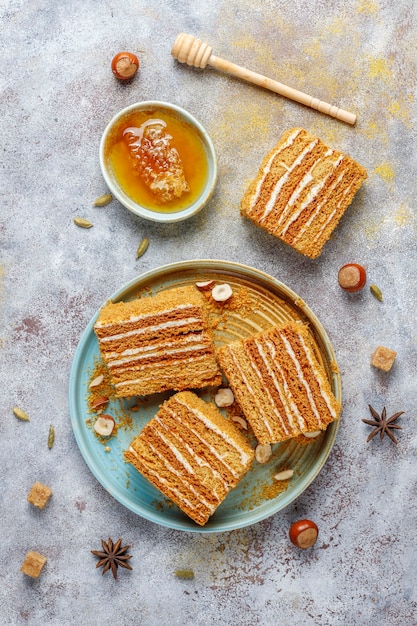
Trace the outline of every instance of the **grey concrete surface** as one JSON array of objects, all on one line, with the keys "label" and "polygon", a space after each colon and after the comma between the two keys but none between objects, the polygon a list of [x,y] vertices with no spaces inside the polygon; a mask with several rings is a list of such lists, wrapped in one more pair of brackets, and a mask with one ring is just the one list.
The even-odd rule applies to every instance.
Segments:
[{"label": "grey concrete surface", "polygon": [[[1,543],[0,623],[5,624],[103,624],[160,626],[217,624],[238,625],[417,625],[416,568],[417,441],[416,430],[416,144],[417,9],[413,0],[350,0],[335,3],[304,0],[216,0],[104,1],[1,0],[0,74],[1,146],[0,183],[0,339]],[[199,258],[227,259],[251,265],[283,281],[307,302],[325,326],[336,353],[342,377],[344,409],[335,445],[320,475],[294,503],[267,520],[242,530],[214,535],[182,533],[153,524],[129,512],[101,487],[80,455],[71,427],[67,396],[70,367],[79,338],[95,311],[116,289],[143,272],[166,263]],[[138,100],[162,99],[182,106],[199,119],[211,135],[219,160],[219,182],[210,204],[196,217],[184,223],[160,225],[138,219],[115,201],[99,210],[91,202],[106,190],[99,168],[98,149],[101,133],[114,112]],[[263,157],[284,130],[301,125],[347,153],[367,168],[369,177],[321,255],[315,262],[306,259],[239,217],[239,200]],[[214,70],[199,71],[175,63],[169,52],[179,32],[190,32],[213,44],[214,53],[358,114],[354,128]],[[118,582],[100,573],[90,552],[109,536],[131,545],[133,572],[121,571]],[[354,296],[342,292],[337,283],[338,267],[351,260],[363,264],[385,297],[381,304],[366,290]],[[403,411],[397,447],[387,438],[366,443],[368,404],[391,413]],[[301,552],[288,543],[288,526],[299,517],[313,518],[321,528],[315,548]],[[113,55],[124,48],[137,53],[141,69],[132,83],[118,84],[109,69]],[[385,375],[370,366],[370,355],[380,343],[399,352],[392,371]],[[26,552],[33,548],[49,558],[40,578],[32,580],[19,571]],[[25,498],[35,479],[50,485],[54,494],[43,512],[32,508]],[[193,567],[195,580],[177,580],[172,571],[179,567]],[[149,237],[149,249],[140,260],[134,258],[141,237]],[[87,231],[72,224],[76,214],[89,219],[95,226]],[[31,416],[28,423],[17,420],[11,410],[17,404]],[[46,444],[50,422],[56,427],[56,443],[50,450]]]}]

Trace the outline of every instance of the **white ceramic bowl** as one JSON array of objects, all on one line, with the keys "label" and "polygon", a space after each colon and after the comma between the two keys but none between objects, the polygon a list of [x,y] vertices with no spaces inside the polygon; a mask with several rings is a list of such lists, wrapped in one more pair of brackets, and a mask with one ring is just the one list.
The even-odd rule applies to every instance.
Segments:
[{"label": "white ceramic bowl", "polygon": [[[193,116],[183,109],[170,103],[155,101],[146,101],[130,105],[116,114],[106,127],[101,139],[99,152],[100,156],[100,164],[103,176],[110,191],[119,202],[134,214],[146,219],[158,222],[175,222],[184,220],[196,214],[206,205],[212,194],[217,180],[217,161],[212,141],[204,128]],[[109,155],[108,143],[112,134],[119,123],[132,114],[149,110],[156,112],[160,111],[165,112],[183,124],[196,135],[202,146],[206,161],[206,166],[207,175],[198,197],[190,198],[190,203],[177,210],[160,212],[138,203],[129,196],[116,177]]]}]

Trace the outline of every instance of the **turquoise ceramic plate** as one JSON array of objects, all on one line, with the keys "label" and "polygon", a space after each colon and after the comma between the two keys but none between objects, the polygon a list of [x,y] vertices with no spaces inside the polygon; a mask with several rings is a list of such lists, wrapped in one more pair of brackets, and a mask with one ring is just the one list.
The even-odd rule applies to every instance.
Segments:
[{"label": "turquoise ceramic plate", "polygon": [[[80,450],[91,471],[106,490],[123,505],[144,518],[167,527],[186,531],[209,532],[229,531],[253,524],[272,515],[287,506],[299,496],[315,478],[325,463],[336,437],[338,423],[334,422],[318,438],[308,442],[295,440],[274,445],[272,459],[266,464],[255,463],[252,469],[220,506],[205,527],[201,528],[189,519],[131,466],[124,461],[123,452],[149,419],[156,413],[161,402],[168,396],[164,394],[151,396],[141,403],[138,412],[129,410],[136,402],[118,400],[111,403],[106,411],[125,423],[105,445],[98,439],[91,426],[91,415],[88,407],[89,385],[100,358],[98,346],[93,328],[97,314],[86,328],[75,354],[70,376],[69,402],[73,430]],[[216,327],[215,340],[218,345],[251,334],[269,326],[297,318],[308,323],[317,348],[317,353],[327,371],[335,395],[341,402],[341,385],[333,349],[321,324],[303,300],[285,285],[266,274],[246,266],[234,263],[210,260],[196,260],[167,265],[143,274],[129,283],[112,296],[113,301],[128,300],[143,294],[155,293],[166,288],[212,279],[230,284],[235,293],[241,293],[250,298],[251,305],[244,315],[229,310]],[[294,475],[282,492],[277,494],[273,476],[278,471],[285,468],[294,469]],[[215,390],[209,389],[199,394],[207,400],[212,400]]]}]

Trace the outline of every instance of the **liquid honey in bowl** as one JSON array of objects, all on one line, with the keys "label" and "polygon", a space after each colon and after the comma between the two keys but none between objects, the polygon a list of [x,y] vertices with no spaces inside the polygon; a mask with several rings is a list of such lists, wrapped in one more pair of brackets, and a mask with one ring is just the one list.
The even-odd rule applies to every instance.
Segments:
[{"label": "liquid honey in bowl", "polygon": [[131,111],[119,119],[108,136],[104,147],[105,157],[109,164],[119,185],[134,202],[152,211],[163,213],[171,213],[183,210],[192,205],[197,200],[204,190],[208,174],[208,162],[204,145],[198,131],[188,123],[167,110],[152,108],[148,110]]}]

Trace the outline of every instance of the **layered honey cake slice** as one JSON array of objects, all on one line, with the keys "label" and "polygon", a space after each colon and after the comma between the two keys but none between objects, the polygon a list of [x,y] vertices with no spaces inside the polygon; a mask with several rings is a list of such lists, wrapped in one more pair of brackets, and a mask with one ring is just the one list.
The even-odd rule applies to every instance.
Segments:
[{"label": "layered honey cake slice", "polygon": [[367,176],[366,170],[351,158],[339,151],[329,148],[318,138],[301,128],[294,128],[285,133],[277,144],[265,157],[256,177],[250,184],[241,201],[241,213],[253,222],[309,258],[316,258],[352,201],[355,194]]},{"label": "layered honey cake slice", "polygon": [[108,303],[101,309],[94,327],[102,357],[106,363],[117,397],[143,396],[168,390],[178,390],[200,388],[221,383],[221,374],[216,361],[212,337],[205,308],[205,299],[194,286],[184,286],[163,291],[154,296],[143,297],[129,302]]},{"label": "layered honey cake slice", "polygon": [[333,394],[325,371],[317,358],[314,345],[307,326],[300,322],[290,322],[280,327],[276,326],[248,338],[242,339],[221,347],[218,351],[218,359],[239,404],[252,428],[260,444],[280,442],[307,432],[325,430],[329,423],[338,418],[341,412],[341,405]]},{"label": "layered honey cake slice", "polygon": [[203,526],[232,489],[250,468],[254,458],[254,452],[250,445],[234,424],[223,417],[214,404],[208,404],[191,391],[184,391],[176,394],[162,404],[158,412],[132,442],[124,457],[146,478],[187,515],[198,524]]}]

